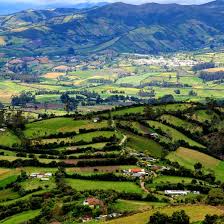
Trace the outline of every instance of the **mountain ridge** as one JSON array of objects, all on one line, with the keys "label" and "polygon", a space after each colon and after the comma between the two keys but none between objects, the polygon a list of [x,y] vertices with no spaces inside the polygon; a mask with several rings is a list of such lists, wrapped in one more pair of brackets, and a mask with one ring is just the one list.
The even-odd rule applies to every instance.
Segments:
[{"label": "mountain ridge", "polygon": [[34,54],[54,55],[67,54],[68,48],[73,48],[77,54],[86,54],[110,50],[128,53],[154,53],[152,54],[180,51],[188,51],[206,48],[223,47],[224,43],[224,26],[223,22],[224,16],[222,7],[220,5],[224,7],[224,2],[220,0],[200,5],[190,5],[168,4],[149,3],[141,5],[133,5],[119,2],[98,7],[79,10],[77,9],[36,10],[19,12],[9,16],[0,16],[0,25],[2,29],[0,36],[4,37],[6,45],[0,47],[0,51],[11,54],[16,49],[24,48],[24,51]]}]

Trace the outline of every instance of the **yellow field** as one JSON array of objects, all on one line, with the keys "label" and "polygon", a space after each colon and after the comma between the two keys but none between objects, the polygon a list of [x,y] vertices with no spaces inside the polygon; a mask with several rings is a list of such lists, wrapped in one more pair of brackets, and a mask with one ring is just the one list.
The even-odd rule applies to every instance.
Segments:
[{"label": "yellow field", "polygon": [[5,40],[3,36],[0,36],[0,46],[5,45],[6,44]]},{"label": "yellow field", "polygon": [[51,79],[56,79],[60,76],[64,75],[64,73],[58,72],[50,72],[45,74],[44,73],[43,77]]},{"label": "yellow field", "polygon": [[122,218],[120,218],[106,222],[104,223],[111,224],[130,224],[128,223],[135,224],[144,224],[148,222],[150,216],[157,211],[170,215],[174,212],[176,211],[183,210],[190,216],[190,221],[193,222],[202,221],[207,214],[213,215],[215,214],[220,215],[224,214],[224,211],[221,209],[213,206],[203,205],[188,205],[184,206],[181,206],[169,207],[154,209],[146,212],[140,213],[126,217]]},{"label": "yellow field", "polygon": [[223,72],[224,71],[224,67],[219,67],[221,68],[210,68],[203,71],[210,72],[212,73],[213,72]]},{"label": "yellow field", "polygon": [[212,168],[216,167],[220,162],[221,161],[208,155],[195,150],[193,150],[186,148],[180,147],[176,152],[178,156],[180,156],[182,158],[189,158],[189,159],[197,161],[203,163],[201,164],[206,164],[207,167]]}]

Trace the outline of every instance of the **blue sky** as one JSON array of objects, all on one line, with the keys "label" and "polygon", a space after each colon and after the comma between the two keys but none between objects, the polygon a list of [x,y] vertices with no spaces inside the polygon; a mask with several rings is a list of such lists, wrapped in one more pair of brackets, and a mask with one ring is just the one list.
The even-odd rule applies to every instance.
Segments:
[{"label": "blue sky", "polygon": [[[53,3],[63,3],[63,4],[67,2],[69,4],[73,4],[85,2],[104,2],[102,1],[109,2],[116,2],[116,0],[0,0],[0,4],[1,2],[8,3],[29,3],[37,5],[42,5],[46,4],[47,5]],[[120,0],[120,1],[129,3],[138,4],[139,4],[147,2],[168,3],[172,3],[187,4],[201,4],[207,2],[209,2],[209,0]]]}]

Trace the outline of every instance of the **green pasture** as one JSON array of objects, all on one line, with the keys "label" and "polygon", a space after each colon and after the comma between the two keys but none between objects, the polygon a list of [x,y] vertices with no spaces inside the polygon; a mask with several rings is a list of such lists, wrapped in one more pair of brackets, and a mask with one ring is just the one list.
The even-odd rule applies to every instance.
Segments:
[{"label": "green pasture", "polygon": [[185,148],[181,147],[174,152],[169,153],[169,154],[166,158],[170,160],[170,161],[177,162],[181,165],[189,169],[194,169],[194,165],[198,162],[200,162],[205,170],[214,172],[215,175],[218,180],[224,181],[224,174],[223,176],[224,170],[224,162],[203,153],[199,152],[195,150]]},{"label": "green pasture", "polygon": [[118,192],[135,193],[143,193],[139,185],[138,187],[135,183],[129,182],[103,181],[84,180],[74,179],[65,179],[66,183],[70,185],[73,188],[79,191],[92,190],[114,190]]},{"label": "green pasture", "polygon": [[29,211],[23,212],[12,216],[7,218],[8,219],[5,219],[1,221],[0,222],[2,224],[19,224],[24,223],[30,220],[31,219],[32,219],[39,215],[40,211],[41,210],[31,210]]},{"label": "green pasture", "polygon": [[147,123],[153,128],[157,129],[161,129],[163,133],[171,138],[173,142],[178,142],[176,141],[182,140],[189,144],[191,146],[196,146],[202,148],[204,148],[204,146],[189,138],[185,135],[175,129],[161,123],[157,121],[148,121]]},{"label": "green pasture", "polygon": [[50,181],[41,181],[41,180],[37,178],[29,179],[21,183],[21,187],[22,185],[23,189],[28,190],[33,190],[39,188],[37,187],[41,187],[43,189],[52,189],[56,187],[56,185],[54,181],[54,178],[52,177],[48,180]]},{"label": "green pasture", "polygon": [[11,131],[7,130],[3,132],[0,132],[0,145],[5,146],[11,147],[15,144],[20,145],[21,143],[20,139],[14,134]]},{"label": "green pasture", "polygon": [[214,122],[219,122],[219,117],[215,112],[206,110],[198,110],[196,111],[191,115],[191,119],[195,120],[201,123],[203,123],[208,122],[206,123],[210,124]]},{"label": "green pasture", "polygon": [[118,201],[114,204],[113,209],[115,209],[115,211],[123,213],[124,212],[139,212],[150,209],[155,208],[163,207],[166,206],[166,203],[154,202],[135,201],[130,200],[116,200]]},{"label": "green pasture", "polygon": [[36,138],[50,135],[51,134],[56,134],[60,132],[64,133],[69,132],[74,132],[72,131],[78,132],[80,128],[81,129],[90,129],[107,127],[108,126],[107,121],[103,121],[98,123],[94,123],[93,121],[89,120],[74,120],[71,118],[65,118],[62,117],[58,118],[54,118],[40,121],[32,123],[27,124],[24,133],[27,138]]},{"label": "green pasture", "polygon": [[200,126],[189,122],[174,116],[166,114],[165,114],[160,117],[159,116],[159,120],[163,121],[169,124],[178,128],[182,128],[192,133],[192,134],[197,133],[201,134],[203,132],[203,128]]},{"label": "green pasture", "polygon": [[96,137],[100,137],[100,136],[108,138],[113,137],[111,136],[115,135],[120,138],[121,137],[119,133],[116,133],[112,131],[97,131],[88,133],[82,134],[80,134],[70,138],[61,138],[43,139],[39,141],[35,140],[31,143],[36,144],[37,142],[42,144],[55,143],[59,143],[63,141],[67,143],[76,143],[80,141],[92,142],[92,139]]},{"label": "green pasture", "polygon": [[128,137],[127,146],[135,150],[140,152],[144,152],[149,154],[152,156],[158,157],[162,157],[163,153],[163,149],[161,145],[158,144],[158,143],[151,139],[128,133],[127,136]]}]

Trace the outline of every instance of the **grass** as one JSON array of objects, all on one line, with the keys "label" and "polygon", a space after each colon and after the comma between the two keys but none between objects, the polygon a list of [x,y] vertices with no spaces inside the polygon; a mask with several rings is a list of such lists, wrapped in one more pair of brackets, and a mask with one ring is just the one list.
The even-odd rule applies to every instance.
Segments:
[{"label": "grass", "polygon": [[195,111],[191,117],[192,119],[197,121],[201,123],[205,123],[206,122],[210,124],[213,122],[215,121],[213,120],[218,120],[219,118],[219,117],[215,112],[206,110],[198,110],[196,111]]},{"label": "grass", "polygon": [[26,190],[33,190],[39,188],[37,187],[41,187],[43,189],[52,189],[56,187],[56,185],[54,181],[54,178],[50,178],[50,180],[48,181],[41,181],[40,179],[36,179],[37,178],[33,179],[29,179],[24,182],[21,183],[21,186]]},{"label": "grass", "polygon": [[0,179],[0,187],[4,188],[5,187],[9,184],[10,184],[16,181],[17,177],[17,175],[11,175],[13,176],[9,176],[3,179]]},{"label": "grass", "polygon": [[158,176],[160,177],[155,177],[157,178],[153,179],[153,184],[168,183],[176,184],[177,183],[183,183],[181,182],[187,183],[191,183],[192,179],[192,178],[181,177],[173,176]]},{"label": "grass", "polygon": [[128,137],[127,146],[137,151],[144,152],[149,154],[152,156],[158,157],[162,157],[163,153],[163,149],[161,145],[158,144],[158,143],[151,139],[147,138],[132,134],[128,133]]},{"label": "grass", "polygon": [[224,214],[224,211],[214,206],[204,205],[183,205],[181,206],[167,207],[154,209],[144,212],[129,216],[122,218],[120,218],[113,220],[105,222],[105,223],[110,224],[130,223],[135,224],[144,224],[148,222],[150,216],[156,212],[157,211],[168,214],[168,215],[172,215],[172,213],[176,211],[183,210],[190,216],[190,223],[195,222],[202,221],[205,217],[208,214],[213,215],[215,214],[220,215]]},{"label": "grass", "polygon": [[[93,132],[82,134],[77,135],[71,138],[60,138],[44,139],[40,141],[42,145],[43,144],[58,142],[57,143],[64,141],[65,142],[69,142],[76,143],[83,140],[84,141],[88,142],[92,142],[92,139],[100,136],[108,138],[113,136],[116,133],[112,131],[96,131],[94,132]],[[36,141],[34,139],[33,143],[34,145]]]},{"label": "grass", "polygon": [[143,114],[144,112],[144,107],[142,106],[138,107],[136,107],[124,109],[119,110],[115,111],[112,112],[113,117],[114,116],[118,115],[121,116],[127,114]]},{"label": "grass", "polygon": [[34,218],[39,215],[40,211],[41,210],[32,210],[24,212],[23,212],[12,216],[7,218],[8,219],[5,219],[1,221],[0,222],[2,224],[20,224],[25,222],[29,220]]},{"label": "grass", "polygon": [[147,209],[157,208],[158,207],[162,207],[166,205],[166,203],[152,202],[137,201],[127,200],[118,200],[115,204],[113,208],[116,209],[114,210],[121,213],[126,212],[138,212],[143,211]]},{"label": "grass", "polygon": [[98,181],[88,180],[70,179],[65,179],[68,184],[73,188],[79,191],[94,190],[114,190],[118,192],[137,193],[143,193],[140,187],[135,184],[136,183],[128,182],[122,182],[104,181]]},{"label": "grass", "polygon": [[205,170],[210,170],[214,172],[217,179],[223,181],[224,181],[224,174],[223,176],[224,168],[224,162],[203,153],[199,152],[195,150],[185,148],[181,147],[174,152],[171,152],[166,158],[172,161],[178,162],[181,165],[189,169],[194,169],[194,164],[198,162],[200,162],[203,166]]},{"label": "grass", "polygon": [[16,192],[11,189],[4,189],[6,190],[2,190],[0,196],[0,201],[7,200],[12,200],[20,197],[18,193],[19,192]]},{"label": "grass", "polygon": [[192,134],[197,133],[201,133],[203,132],[203,128],[200,126],[193,124],[189,122],[176,117],[171,115],[163,114],[165,115],[162,115],[159,119],[159,120],[164,121],[169,124],[176,127],[183,128],[188,131],[192,133]]},{"label": "grass", "polygon": [[10,131],[8,130],[7,130],[3,132],[0,132],[0,143],[3,147],[4,146],[12,147],[13,144],[17,144],[20,145],[21,143],[20,139]]},{"label": "grass", "polygon": [[54,118],[46,120],[45,120],[27,124],[26,126],[26,130],[24,132],[25,136],[29,138],[35,138],[40,137],[47,136],[51,134],[56,134],[60,132],[74,132],[72,131],[78,132],[80,128],[81,129],[87,129],[98,128],[107,127],[107,123],[108,122],[104,121],[97,123],[92,122],[94,121],[86,120],[74,120],[71,118]]},{"label": "grass", "polygon": [[156,129],[161,129],[164,134],[171,138],[173,143],[178,141],[181,140],[185,141],[187,143],[191,146],[197,146],[195,147],[205,148],[204,146],[189,138],[185,135],[173,128],[163,124],[157,121],[148,121],[147,123],[152,127]]}]

